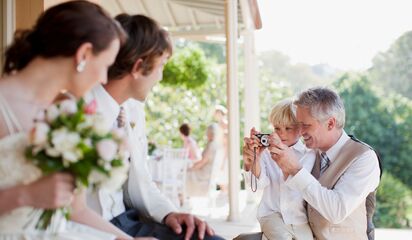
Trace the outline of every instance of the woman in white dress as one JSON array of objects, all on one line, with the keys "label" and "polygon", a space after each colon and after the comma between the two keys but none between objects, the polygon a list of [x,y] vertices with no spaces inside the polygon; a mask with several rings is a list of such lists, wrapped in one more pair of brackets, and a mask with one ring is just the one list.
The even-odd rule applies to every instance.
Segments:
[{"label": "woman in white dress", "polygon": [[[62,90],[66,90],[76,97],[80,97],[96,84],[106,82],[108,67],[113,63],[125,34],[116,22],[107,15],[98,5],[85,1],[73,1],[54,6],[41,15],[33,29],[17,33],[12,45],[6,50],[6,59],[3,71],[4,75],[0,81],[0,239],[133,239],[86,207],[84,194],[74,194],[74,178],[67,174],[59,173],[44,177],[39,169],[24,158],[24,150],[27,144],[26,137],[33,124],[36,114],[49,105]],[[33,209],[53,209],[70,205],[72,209],[71,220],[62,226],[57,233],[34,229],[38,218],[31,213],[37,212]],[[65,222],[62,215],[60,219],[53,219],[52,224]]]}]

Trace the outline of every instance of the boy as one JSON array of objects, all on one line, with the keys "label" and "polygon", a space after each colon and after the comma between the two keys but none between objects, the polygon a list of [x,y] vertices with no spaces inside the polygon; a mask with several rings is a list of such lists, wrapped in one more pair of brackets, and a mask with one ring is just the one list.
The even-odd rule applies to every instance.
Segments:
[{"label": "boy", "polygon": [[[285,180],[288,176],[284,174],[272,158],[269,151],[261,143],[259,139],[256,135],[258,133],[253,127],[250,137],[244,139],[245,144],[243,148],[244,168],[246,172],[252,172],[246,174],[246,180],[251,186],[252,190],[263,189],[263,194],[261,202],[258,208],[257,216],[263,233],[262,239],[290,240],[294,239],[303,240],[312,240],[313,238],[311,230],[309,226],[302,196],[297,192],[292,190],[286,186]],[[273,126],[276,134],[270,134],[270,141],[280,140],[286,145],[293,149],[299,158],[309,152],[300,140],[301,135],[301,131],[292,108],[292,100],[286,99],[276,104],[272,109],[269,119]],[[310,171],[314,163],[313,158],[305,157],[306,161],[302,161],[302,165]],[[253,165],[255,156],[255,165]]]}]

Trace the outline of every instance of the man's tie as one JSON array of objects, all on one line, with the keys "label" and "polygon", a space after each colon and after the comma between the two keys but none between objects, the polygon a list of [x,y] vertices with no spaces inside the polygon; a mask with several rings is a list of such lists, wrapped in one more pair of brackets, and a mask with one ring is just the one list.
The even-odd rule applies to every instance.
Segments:
[{"label": "man's tie", "polygon": [[321,176],[328,167],[329,167],[330,163],[330,161],[327,155],[325,154],[327,153],[322,152],[320,153],[321,159],[321,163],[320,174]]},{"label": "man's tie", "polygon": [[123,106],[120,106],[120,110],[117,118],[117,126],[118,128],[122,128],[125,127],[126,123],[126,118],[125,111]]},{"label": "man's tie", "polygon": [[[129,179],[127,179],[123,185],[122,187],[123,193],[123,201],[126,207],[126,209],[128,208],[132,208],[133,205],[132,204],[131,198],[128,189]],[[117,127],[120,128],[124,128],[126,125],[127,120],[126,119],[126,114],[125,110],[123,106],[120,106],[120,110],[117,119]],[[131,161],[130,156],[128,160],[129,162]],[[129,174],[131,172],[128,172],[128,176]],[[126,133],[127,135],[127,130]]]}]

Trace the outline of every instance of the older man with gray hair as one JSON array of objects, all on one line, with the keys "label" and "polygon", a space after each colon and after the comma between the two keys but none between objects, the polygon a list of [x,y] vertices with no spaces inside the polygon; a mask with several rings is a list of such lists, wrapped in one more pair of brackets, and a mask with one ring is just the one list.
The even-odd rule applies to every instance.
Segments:
[{"label": "older man with gray hair", "polygon": [[347,135],[343,129],[345,122],[345,109],[343,103],[338,94],[327,88],[311,88],[301,93],[295,102],[297,118],[302,127],[302,135],[306,146],[316,151],[316,159],[314,167],[311,173],[302,167],[293,151],[275,139],[271,139],[270,151],[274,160],[288,177],[286,184],[291,188],[300,192],[308,204],[307,209],[309,223],[317,240],[332,239],[336,240],[357,239],[368,240],[367,227],[367,217],[366,200],[368,196],[375,191],[379,183],[380,169],[377,155],[369,146]]}]

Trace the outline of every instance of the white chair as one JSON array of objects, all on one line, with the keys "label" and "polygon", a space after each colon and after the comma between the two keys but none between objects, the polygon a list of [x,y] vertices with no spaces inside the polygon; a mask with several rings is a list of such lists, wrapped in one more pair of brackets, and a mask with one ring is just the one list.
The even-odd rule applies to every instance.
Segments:
[{"label": "white chair", "polygon": [[181,148],[173,149],[175,148],[167,148],[163,150],[162,166],[161,189],[164,194],[178,207],[182,206],[184,200],[186,196],[186,173],[188,161],[188,153],[187,149]]}]

